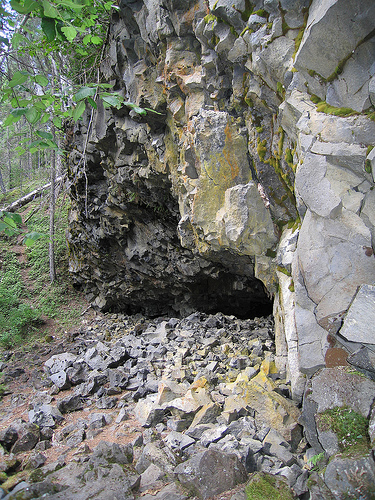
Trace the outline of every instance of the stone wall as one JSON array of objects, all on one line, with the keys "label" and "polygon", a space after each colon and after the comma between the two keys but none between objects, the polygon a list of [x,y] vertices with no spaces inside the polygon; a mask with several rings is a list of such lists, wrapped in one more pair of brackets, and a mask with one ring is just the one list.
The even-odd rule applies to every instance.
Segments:
[{"label": "stone wall", "polygon": [[75,128],[74,148],[70,155],[70,171],[72,207],[69,232],[70,268],[97,308],[138,312],[154,315],[170,313],[183,314],[198,309],[245,316],[266,314],[273,299],[275,319],[278,367],[291,379],[295,398],[300,399],[306,378],[326,364],[326,354],[338,343],[351,353],[363,345],[341,337],[338,329],[361,284],[375,284],[375,263],[372,240],[375,226],[374,204],[375,132],[374,112],[375,94],[375,5],[372,0],[257,0],[121,0],[112,20],[108,52],[101,68],[103,76],[127,100],[149,110],[144,117],[125,105],[120,109],[99,106],[92,119]]}]

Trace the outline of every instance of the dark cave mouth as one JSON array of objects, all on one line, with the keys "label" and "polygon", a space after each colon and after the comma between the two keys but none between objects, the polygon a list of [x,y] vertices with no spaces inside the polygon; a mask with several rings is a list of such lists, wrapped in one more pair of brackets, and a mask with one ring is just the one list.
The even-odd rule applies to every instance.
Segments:
[{"label": "dark cave mouth", "polygon": [[135,294],[125,298],[119,297],[111,297],[102,312],[123,313],[130,315],[141,314],[149,318],[164,317],[185,317],[194,312],[199,312],[207,314],[214,314],[221,313],[227,316],[232,316],[244,320],[270,316],[273,312],[273,300],[269,296],[262,282],[254,278],[235,277],[229,273],[217,278],[206,278],[200,282],[195,283],[187,288],[161,287],[157,289],[153,287],[140,290]]},{"label": "dark cave mouth", "polygon": [[269,296],[262,282],[255,278],[248,279],[234,277],[230,273],[219,279],[210,279],[204,287],[200,286],[191,294],[192,303],[196,310],[208,314],[212,314],[221,313],[230,316],[232,315],[240,319],[253,319],[256,317],[265,317],[273,314],[273,301]]}]

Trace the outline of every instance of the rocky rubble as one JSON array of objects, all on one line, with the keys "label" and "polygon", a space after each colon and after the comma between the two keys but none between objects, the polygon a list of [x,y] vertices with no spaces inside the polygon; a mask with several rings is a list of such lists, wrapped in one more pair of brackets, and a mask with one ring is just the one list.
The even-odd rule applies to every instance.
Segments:
[{"label": "rocky rubble", "polygon": [[[273,321],[271,317],[243,320],[221,314],[211,315],[194,313],[184,319],[170,318],[147,320],[141,316],[108,315],[77,331],[69,343],[45,361],[42,375],[29,381],[36,386],[28,398],[24,413],[0,430],[2,498],[13,499],[22,498],[123,499],[146,496],[148,500],[182,500],[191,495],[206,499],[217,495],[256,478],[275,478],[283,483],[291,498],[317,498],[317,492],[332,491],[333,498],[339,498],[344,489],[336,482],[330,482],[332,463],[337,464],[338,475],[360,468],[363,472],[358,478],[350,478],[352,490],[374,483],[375,465],[370,450],[370,438],[374,444],[375,413],[372,409],[375,396],[375,383],[359,372],[349,371],[344,367],[325,369],[312,378],[307,385],[302,410],[292,398],[290,385],[276,368]],[[336,407],[350,408],[370,421],[365,450],[359,458],[341,458],[341,442],[333,430],[327,431],[320,423],[325,410]],[[313,472],[314,456],[334,457],[324,476]],[[9,409],[2,408],[2,422],[8,422],[15,408],[26,399],[14,394],[9,397]],[[14,372],[15,367],[5,362],[2,367],[5,374]]]}]

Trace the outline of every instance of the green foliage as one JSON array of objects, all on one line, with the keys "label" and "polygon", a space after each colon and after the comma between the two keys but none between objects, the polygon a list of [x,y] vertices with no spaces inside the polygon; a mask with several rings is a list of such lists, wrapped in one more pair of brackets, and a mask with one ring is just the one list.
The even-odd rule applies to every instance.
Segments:
[{"label": "green foliage", "polygon": [[23,285],[19,264],[16,255],[12,252],[7,252],[3,258],[2,278],[0,285],[0,344],[4,347],[10,347],[23,341],[27,335],[32,331],[40,317],[39,311],[22,302],[21,299],[25,294],[25,289]]},{"label": "green foliage", "polygon": [[327,114],[344,117],[360,114],[354,110],[350,108],[342,107],[344,108],[338,108],[330,105],[323,101],[316,95],[311,95],[310,98],[313,103],[317,106],[317,111]]},{"label": "green foliage", "polygon": [[284,482],[270,475],[263,473],[256,473],[251,480],[245,487],[246,500],[263,500],[267,499],[278,500],[293,500],[294,497],[291,491]]},{"label": "green foliage", "polygon": [[329,409],[317,415],[317,424],[322,431],[331,430],[335,433],[338,439],[338,443],[341,451],[350,451],[354,448],[357,450],[362,450],[367,451],[369,447],[368,424],[368,420],[360,414],[356,412],[351,408],[345,407],[337,407]]},{"label": "green foliage", "polygon": [[314,470],[318,470],[319,469],[319,465],[325,458],[325,453],[324,452],[317,454],[310,458],[311,459],[307,462],[312,465]]}]

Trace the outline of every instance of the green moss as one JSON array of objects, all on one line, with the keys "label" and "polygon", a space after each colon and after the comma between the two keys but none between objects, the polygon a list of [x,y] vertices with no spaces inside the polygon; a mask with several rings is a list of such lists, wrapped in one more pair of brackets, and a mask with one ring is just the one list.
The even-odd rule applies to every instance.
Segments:
[{"label": "green moss", "polygon": [[367,173],[371,174],[372,172],[372,170],[371,161],[367,159],[365,162],[365,166],[364,168]]},{"label": "green moss", "polygon": [[368,432],[368,420],[360,414],[356,412],[351,408],[345,407],[334,407],[336,408],[329,409],[317,415],[316,417],[318,428],[322,431],[332,430],[337,436],[339,447],[341,451],[353,451],[354,448],[356,452],[361,454],[366,452],[370,446]]},{"label": "green moss", "polygon": [[278,145],[278,154],[280,158],[282,155],[284,144],[284,140],[285,134],[284,130],[280,127],[279,126],[278,132],[280,136],[279,138]]},{"label": "green moss", "polygon": [[260,127],[256,127],[256,130],[259,134],[263,132],[263,128],[261,125]]},{"label": "green moss", "polygon": [[295,290],[294,283],[292,279],[292,283],[289,285],[288,289],[292,292],[296,291]]},{"label": "green moss", "polygon": [[293,500],[294,496],[288,486],[278,478],[261,472],[255,474],[245,488],[246,500],[263,500],[267,499],[278,500]]},{"label": "green moss", "polygon": [[277,268],[278,271],[284,274],[289,277],[291,277],[291,274],[285,267],[278,265]]},{"label": "green moss", "polygon": [[317,111],[327,114],[343,117],[358,115],[359,113],[354,110],[350,108],[344,107],[340,108],[332,106],[328,104],[315,95],[311,95],[310,98],[313,103],[317,106]]},{"label": "green moss", "polygon": [[284,86],[283,86],[281,82],[277,82],[277,92],[279,95],[283,100],[285,99],[285,95],[286,91]]},{"label": "green moss", "polygon": [[268,257],[275,258],[276,256],[276,251],[271,249],[267,249],[266,254],[264,254]]},{"label": "green moss", "polygon": [[371,152],[374,147],[373,145],[369,145],[367,148],[367,150],[366,155],[368,156],[370,152]]},{"label": "green moss", "polygon": [[254,14],[260,16],[258,17],[263,17],[267,19],[269,18],[269,12],[264,9],[260,9],[256,11],[255,10]]},{"label": "green moss", "polygon": [[258,137],[257,146],[257,151],[259,159],[264,162],[265,160],[265,156],[267,152],[266,144],[266,140],[265,139],[261,141]]},{"label": "green moss", "polygon": [[218,18],[213,14],[211,13],[207,15],[204,18],[205,23],[208,24],[212,22],[217,21]]},{"label": "green moss", "polygon": [[245,10],[241,12],[241,17],[244,22],[247,22],[249,18],[253,11],[254,6],[253,5],[249,0],[245,0]]},{"label": "green moss", "polygon": [[304,16],[304,22],[300,29],[298,34],[295,40],[295,49],[293,54],[292,56],[294,61],[295,57],[295,56],[300,46],[304,33],[307,23],[308,16],[308,12],[306,12]]}]

